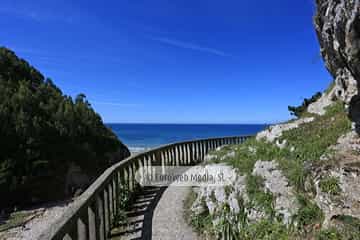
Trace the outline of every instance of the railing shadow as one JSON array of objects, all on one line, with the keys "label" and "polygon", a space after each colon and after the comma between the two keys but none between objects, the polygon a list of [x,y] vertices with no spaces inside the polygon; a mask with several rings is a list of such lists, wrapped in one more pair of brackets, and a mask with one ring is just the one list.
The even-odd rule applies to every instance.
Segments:
[{"label": "railing shadow", "polygon": [[127,213],[128,221],[127,225],[120,226],[114,229],[111,233],[111,239],[145,240],[152,240],[152,223],[154,211],[162,196],[167,187],[145,187],[141,191],[137,193]]},{"label": "railing shadow", "polygon": [[[76,202],[63,213],[63,216],[40,235],[39,240],[74,239],[109,239],[109,235],[112,239],[132,239],[151,239],[152,231],[152,221],[154,210],[166,188],[161,188],[153,189],[145,188],[135,200],[140,200],[129,213],[133,227],[132,229],[129,223],[126,227],[112,229],[113,222],[117,213],[117,204],[121,195],[117,194],[121,186],[127,186],[131,192],[131,195],[136,193],[133,191],[136,184],[136,172],[140,167],[163,166],[189,166],[200,163],[209,152],[223,145],[236,144],[243,143],[249,136],[234,136],[229,137],[202,139],[188,141],[164,145],[153,149],[130,157],[115,164],[110,167],[78,198]],[[145,203],[146,196],[152,196],[151,201],[148,201],[148,207]],[[121,235],[129,236],[125,238]],[[142,197],[141,194],[147,194]]]}]

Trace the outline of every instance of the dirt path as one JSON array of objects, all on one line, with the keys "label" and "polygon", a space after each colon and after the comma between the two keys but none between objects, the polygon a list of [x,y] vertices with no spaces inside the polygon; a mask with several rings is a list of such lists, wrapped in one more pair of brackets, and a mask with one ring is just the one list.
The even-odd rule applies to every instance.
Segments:
[{"label": "dirt path", "polygon": [[183,214],[184,215],[183,203],[187,195],[190,191],[191,187],[183,187],[171,186],[166,189],[161,198],[155,209],[153,217],[152,226],[152,239],[161,240],[197,240],[197,235],[185,221]]},{"label": "dirt path", "polygon": [[15,227],[7,230],[0,233],[0,240],[29,240],[38,239],[41,234],[45,231],[60,218],[66,210],[74,202],[58,202],[54,203],[45,204],[36,208],[29,210],[21,211],[22,215],[27,216],[18,222],[24,222]]},{"label": "dirt path", "polygon": [[152,187],[146,187],[136,197],[127,213],[128,219],[128,223],[113,229],[111,233],[111,239],[114,240],[193,240],[198,240],[196,233],[192,231],[192,229],[184,220],[184,201],[191,188],[189,187],[183,187],[171,186],[166,188]]}]

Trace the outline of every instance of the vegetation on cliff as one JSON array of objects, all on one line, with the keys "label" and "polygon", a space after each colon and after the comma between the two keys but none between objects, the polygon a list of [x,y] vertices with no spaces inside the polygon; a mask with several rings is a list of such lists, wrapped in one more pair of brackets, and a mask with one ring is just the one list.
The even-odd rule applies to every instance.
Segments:
[{"label": "vegetation on cliff", "polygon": [[[360,233],[360,230],[354,230],[358,220],[354,220],[351,224],[341,221],[344,226],[340,230],[332,228],[320,230],[325,216],[315,199],[316,192],[314,180],[314,174],[319,167],[330,163],[321,159],[332,153],[331,146],[335,145],[340,137],[351,131],[351,123],[347,116],[343,103],[338,101],[327,107],[325,115],[318,115],[312,114],[313,120],[302,124],[295,128],[285,131],[273,142],[253,138],[240,145],[228,146],[209,154],[216,156],[212,159],[212,163],[221,163],[226,162],[237,170],[241,176],[245,176],[245,184],[247,203],[239,196],[237,200],[241,210],[234,215],[226,203],[221,210],[221,217],[217,211],[214,216],[205,211],[200,219],[208,219],[204,222],[199,220],[199,216],[193,212],[189,221],[201,232],[206,232],[217,238],[226,237],[223,239],[329,239],[329,235],[333,239],[358,239],[345,237]],[[283,217],[276,208],[275,203],[279,196],[272,194],[271,189],[265,186],[265,178],[254,173],[258,161],[273,161],[275,165],[284,175],[293,191],[285,194],[295,195],[295,202],[292,208],[297,209],[289,224],[285,224]],[[338,179],[334,177],[327,177],[318,182],[319,188],[324,193],[337,196],[341,190]],[[249,217],[254,206],[265,214],[255,221]],[[353,233],[344,235],[345,229],[352,229]],[[274,184],[272,188],[279,187]],[[203,208],[207,208],[206,203]]]},{"label": "vegetation on cliff", "polygon": [[315,94],[310,98],[305,98],[300,106],[288,106],[288,109],[291,114],[297,117],[301,117],[305,113],[307,109],[310,104],[315,102],[322,96],[321,92],[318,92]]},{"label": "vegetation on cliff", "polygon": [[93,109],[82,93],[74,99],[65,95],[61,91],[50,79],[46,78],[36,69],[23,60],[18,58],[13,52],[5,48],[0,48],[0,176],[0,206],[24,203],[31,200],[50,200],[64,197],[66,172],[71,163],[76,164],[90,177],[94,178],[110,165],[115,153],[121,158],[129,155],[129,151],[103,123],[101,118]]}]

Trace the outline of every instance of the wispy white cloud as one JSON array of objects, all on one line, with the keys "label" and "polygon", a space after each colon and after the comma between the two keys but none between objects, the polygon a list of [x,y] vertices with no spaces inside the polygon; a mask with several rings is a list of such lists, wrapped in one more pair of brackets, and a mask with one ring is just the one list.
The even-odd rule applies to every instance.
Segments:
[{"label": "wispy white cloud", "polygon": [[24,17],[25,18],[29,18],[33,20],[39,20],[39,15],[35,12],[30,10],[26,11],[19,8],[11,7],[7,7],[1,6],[0,8],[0,12],[6,14],[7,14]]},{"label": "wispy white cloud", "polygon": [[150,37],[151,40],[157,41],[164,44],[180,48],[203,52],[216,55],[225,57],[230,55],[228,54],[223,51],[216,49],[202,46],[187,42],[185,42],[177,40],[164,37]]},{"label": "wispy white cloud", "polygon": [[10,49],[16,53],[20,57],[34,64],[41,64],[43,70],[44,65],[58,70],[63,67],[69,64],[69,62],[76,64],[81,62],[89,65],[93,64],[97,64],[101,61],[105,61],[115,64],[121,63],[121,59],[115,56],[103,55],[95,55],[98,53],[88,52],[82,52],[80,51],[75,54],[66,50],[62,51],[54,51],[51,49],[48,50],[36,48],[29,45],[27,46],[25,45],[21,46],[12,44],[4,43],[0,41],[0,46],[4,46]]},{"label": "wispy white cloud", "polygon": [[72,23],[74,20],[72,16],[71,15],[59,12],[55,12],[51,10],[35,8],[27,6],[17,6],[13,5],[15,6],[0,6],[0,13],[6,14],[38,22],[43,22],[54,21],[68,23]]},{"label": "wispy white cloud", "polygon": [[140,104],[130,103],[126,103],[112,102],[96,101],[90,101],[90,103],[101,105],[105,105],[121,107],[138,107],[142,105]]}]

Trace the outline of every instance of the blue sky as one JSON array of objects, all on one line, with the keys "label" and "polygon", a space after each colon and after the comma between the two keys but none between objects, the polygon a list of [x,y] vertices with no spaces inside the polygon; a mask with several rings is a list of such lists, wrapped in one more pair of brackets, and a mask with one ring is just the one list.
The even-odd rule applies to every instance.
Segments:
[{"label": "blue sky", "polygon": [[24,1],[14,0],[2,0],[0,7],[0,45],[8,47],[27,60],[55,82],[66,94],[74,96],[78,93],[85,93],[95,110],[103,116],[104,122],[188,123],[260,123],[281,121],[290,118],[286,106],[299,104],[303,98],[327,87],[331,80],[319,54],[319,46],[314,30],[312,19],[315,9],[314,0],[293,1],[287,0],[226,0],[222,1],[206,0],[128,0],[108,0],[104,1],[80,0]]}]

